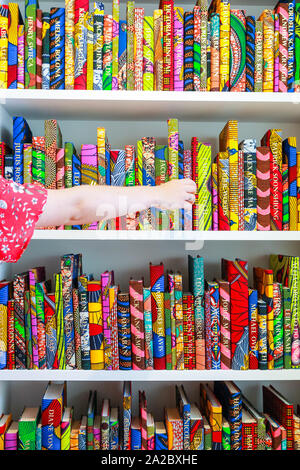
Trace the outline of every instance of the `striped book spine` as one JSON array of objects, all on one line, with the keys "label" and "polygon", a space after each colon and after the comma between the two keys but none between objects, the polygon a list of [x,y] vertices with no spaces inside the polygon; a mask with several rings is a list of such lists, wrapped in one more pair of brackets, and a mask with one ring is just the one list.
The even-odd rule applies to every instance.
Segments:
[{"label": "striped book spine", "polygon": [[76,369],[82,370],[82,364],[81,355],[82,357],[81,348],[81,342],[80,321],[79,298],[79,292],[77,288],[74,288],[72,293],[73,297],[73,304],[74,326],[74,337],[75,353],[75,357]]},{"label": "striped book spine", "polygon": [[274,40],[275,36],[274,25],[274,17],[273,10],[264,10],[260,16],[258,20],[263,22],[263,64],[264,62],[263,71],[263,92],[273,92],[274,74]]},{"label": "striped book spine", "polygon": [[169,273],[168,276],[168,291],[170,295],[170,299],[171,321],[171,354],[172,370],[176,370],[177,359],[176,352],[176,319],[175,296],[175,278],[173,273]]},{"label": "striped book spine", "polygon": [[26,0],[25,3],[25,88],[36,89],[36,13],[38,6],[37,0]]},{"label": "striped book spine", "polygon": [[202,171],[198,173],[197,192],[195,204],[196,208],[195,215],[196,218],[193,222],[194,225],[193,230],[208,231],[212,229],[212,207],[211,184],[211,146],[200,142],[197,147],[197,167],[202,169]]},{"label": "striped book spine", "polygon": [[26,369],[26,354],[25,331],[25,304],[24,302],[25,292],[28,288],[28,282],[29,280],[27,274],[19,274],[15,276],[13,282],[14,298],[14,308],[15,350],[15,369]]},{"label": "striped book spine", "polygon": [[230,310],[230,285],[228,281],[223,281],[219,281],[219,291],[220,313],[220,355],[221,369],[226,370],[231,369],[231,333]]},{"label": "striped book spine", "polygon": [[93,25],[94,46],[93,49],[93,90],[103,90],[103,60],[104,22],[104,4],[101,2],[94,2]]},{"label": "striped book spine", "polygon": [[15,343],[14,320],[14,300],[8,300],[7,305],[7,369],[11,370],[15,369]]},{"label": "striped book spine", "polygon": [[44,297],[47,292],[49,288],[48,280],[44,282],[38,283],[35,286],[36,303],[37,323],[37,328],[38,350],[39,369],[46,369],[46,345],[45,322]]},{"label": "striped book spine", "polygon": [[269,147],[258,147],[257,150],[257,217],[257,229],[260,231],[265,230],[269,231],[271,227],[270,224],[271,220],[270,213],[270,151]]},{"label": "striped book spine", "polygon": [[42,10],[38,9],[37,8],[36,15],[36,88],[38,89],[42,89],[42,39],[43,21],[42,14],[43,16]]},{"label": "striped book spine", "polygon": [[258,369],[258,352],[259,348],[258,337],[258,309],[257,305],[258,299],[258,295],[257,290],[253,289],[249,289],[249,301],[248,299],[249,305],[249,369]]},{"label": "striped book spine", "polygon": [[288,26],[289,20],[288,5],[283,3],[279,3],[277,7],[277,11],[279,23],[279,81],[278,92],[287,92],[288,78],[288,45],[289,39]]},{"label": "striped book spine", "polygon": [[294,92],[294,88],[295,70],[294,71],[295,51],[294,49],[295,45],[295,1],[288,3],[289,11],[288,34],[289,39],[288,42],[288,92]]},{"label": "striped book spine", "polygon": [[183,8],[179,7],[174,7],[174,91],[183,91],[183,73],[184,51],[184,13]]},{"label": "striped book spine", "polygon": [[244,223],[246,231],[251,231],[256,230],[257,226],[257,184],[256,171],[257,167],[256,158],[256,139],[246,139],[240,144],[239,149],[243,152],[244,164]]},{"label": "striped book spine", "polygon": [[255,50],[256,24],[256,20],[254,16],[247,16],[246,19],[246,92],[254,92],[255,86]]},{"label": "striped book spine", "polygon": [[108,271],[101,274],[101,289],[102,311],[103,327],[104,349],[104,366],[105,370],[112,370],[112,365],[111,358],[112,360],[111,341],[111,335],[110,312],[110,297],[109,290],[113,282],[113,273]]},{"label": "striped book spine", "polygon": [[56,189],[56,158],[57,148],[62,148],[62,138],[60,129],[57,121],[53,119],[47,121],[46,119],[44,128],[45,130],[45,184],[47,189]]},{"label": "striped book spine", "polygon": [[18,51],[17,78],[17,88],[20,89],[24,89],[25,85],[25,34],[24,25],[22,24],[18,26]]},{"label": "striped book spine", "polygon": [[198,3],[200,4],[200,16],[201,30],[200,34],[201,60],[200,85],[200,91],[207,91],[208,75],[207,64],[208,60],[207,49],[208,25],[208,21],[207,0],[202,0]]},{"label": "striped book spine", "polygon": [[73,292],[72,290],[73,286],[74,264],[75,260],[73,255],[66,255],[61,257],[61,262],[60,267],[62,279],[63,308],[64,325],[65,343],[66,369],[72,369],[76,368],[75,359],[74,325],[73,306]]},{"label": "striped book spine", "polygon": [[81,362],[83,370],[88,370],[91,368],[90,363],[90,343],[89,322],[88,299],[87,284],[88,280],[86,276],[80,276],[78,279],[78,285],[79,305],[80,325],[81,347]]},{"label": "striped book spine", "polygon": [[144,315],[144,319],[145,341],[145,370],[153,370],[153,327],[152,323],[151,292],[151,288],[144,288],[143,291]]},{"label": "striped book spine", "polygon": [[111,358],[112,370],[119,370],[119,362],[118,339],[118,327],[117,310],[118,288],[117,286],[112,286],[109,290],[110,314],[111,341]]},{"label": "striped book spine", "polygon": [[150,264],[150,274],[151,296],[151,304],[153,327],[153,348],[154,368],[162,370],[166,368],[166,343],[165,324],[164,301],[164,268],[163,264],[155,265]]},{"label": "striped book spine", "polygon": [[18,55],[18,29],[19,21],[21,24],[22,20],[19,10],[19,5],[16,3],[9,2],[8,9],[9,7],[9,15],[10,21],[8,25],[8,53],[7,60],[8,64],[7,77],[7,88],[13,89],[17,89],[17,77]]},{"label": "striped book spine", "polygon": [[297,231],[298,225],[298,219],[297,196],[297,148],[296,137],[290,137],[284,140],[282,148],[284,156],[284,160],[288,162],[288,171],[289,193],[289,231]]},{"label": "striped book spine", "polygon": [[119,364],[120,370],[129,370],[132,368],[131,347],[131,332],[130,315],[130,311],[129,294],[118,293],[117,305],[118,327],[119,356]]},{"label": "striped book spine", "polygon": [[184,85],[184,91],[194,91],[194,17],[193,12],[185,12],[184,15],[184,69],[183,73]]},{"label": "striped book spine", "polygon": [[230,15],[230,26],[231,30],[230,37],[230,92],[246,92],[246,19],[244,10],[240,10],[232,9]]},{"label": "striped book spine", "polygon": [[172,370],[172,346],[171,325],[171,296],[170,292],[165,292],[164,297],[165,322],[166,342],[166,370]]},{"label": "striped book spine", "polygon": [[[184,178],[192,179],[192,155],[190,150],[184,150],[183,163],[183,174]],[[184,212],[184,230],[191,231],[193,228],[193,216],[192,207],[189,209],[185,209]]]},{"label": "striped book spine", "polygon": [[1,310],[0,323],[0,369],[5,369],[8,365],[7,357],[8,343],[8,306],[9,288],[9,284],[5,282],[0,282],[0,306]]},{"label": "striped book spine", "polygon": [[194,68],[194,91],[201,91],[201,11],[200,6],[196,5],[193,10],[194,16],[194,52],[193,56]]},{"label": "striped book spine", "polygon": [[154,27],[153,16],[145,16],[143,26],[144,26],[143,31],[143,90],[154,91],[154,46]]},{"label": "striped book spine", "polygon": [[218,283],[214,282],[209,282],[208,285],[210,300],[210,321],[211,343],[211,369],[218,370],[216,369],[221,369],[221,362],[220,339],[220,304],[219,287]]},{"label": "striped book spine", "polygon": [[205,368],[205,327],[204,323],[205,319],[203,302],[204,290],[204,260],[199,256],[195,258],[189,256],[188,259],[189,281],[190,290],[194,297],[195,332],[196,354],[196,369],[200,370]]},{"label": "striped book spine", "polygon": [[174,46],[173,42],[174,34],[174,4],[173,0],[162,0],[163,18],[163,89],[167,91],[174,91]]},{"label": "striped book spine", "polygon": [[230,81],[230,4],[227,2],[222,2],[220,5],[220,91],[229,91]]},{"label": "striped book spine", "polygon": [[42,89],[50,89],[50,13],[44,12],[42,16],[43,25],[42,44]]},{"label": "striped book spine", "polygon": [[264,72],[263,49],[263,43],[264,39],[263,32],[263,21],[256,21],[255,47],[255,71],[254,78],[255,76],[254,92],[263,92],[263,78]]},{"label": "striped book spine", "polygon": [[131,327],[132,349],[132,368],[135,370],[145,370],[145,350],[144,325],[143,316],[144,312],[143,305],[143,281],[136,281],[131,279],[129,285],[130,305]]},{"label": "striped book spine", "polygon": [[245,230],[245,226],[244,213],[245,212],[244,205],[244,158],[243,151],[239,150],[238,153],[238,227],[239,231],[243,231]]},{"label": "striped book spine", "polygon": [[282,222],[284,231],[288,231],[289,229],[289,172],[287,156],[283,153],[282,174],[282,187],[283,213],[283,217]]},{"label": "striped book spine", "polygon": [[118,63],[119,43],[119,27],[120,5],[120,0],[113,0],[112,7],[113,30],[112,41],[112,90],[118,90]]},{"label": "striped book spine", "polygon": [[273,87],[274,92],[279,92],[279,14],[275,11],[274,18],[274,89]]},{"label": "striped book spine", "polygon": [[75,0],[66,0],[65,3],[65,89],[70,90],[74,89],[74,76],[75,68],[74,45],[74,26],[75,4]]},{"label": "striped book spine", "polygon": [[127,3],[127,10],[126,14],[127,22],[127,90],[134,90],[134,80],[135,71],[134,48],[134,44],[135,22],[135,2],[130,0]]},{"label": "striped book spine", "polygon": [[274,369],[283,369],[284,361],[284,355],[283,332],[283,327],[284,329],[283,320],[283,313],[282,290],[282,285],[274,281],[273,286],[273,297],[274,319]]},{"label": "striped book spine", "polygon": [[93,61],[94,37],[93,39],[94,33],[94,21],[93,14],[89,12],[88,12],[86,16],[85,22],[87,31],[87,51],[86,66],[87,74],[86,89],[89,90],[93,90]]},{"label": "striped book spine", "polygon": [[210,370],[211,370],[212,366],[212,351],[211,349],[212,345],[211,324],[211,314],[210,299],[210,295],[209,290],[206,290],[204,294],[204,299],[205,321],[205,369]]},{"label": "striped book spine", "polygon": [[220,15],[217,13],[213,13],[210,18],[211,32],[211,87],[210,91],[214,91],[216,92],[220,91],[220,66],[219,68],[220,60]]},{"label": "striped book spine", "polygon": [[[163,91],[163,47],[162,43],[163,39],[163,10],[158,9],[153,11],[154,25],[154,90],[159,91]],[[174,49],[176,45],[176,36],[174,36]],[[174,31],[175,29],[175,18],[174,20]],[[175,69],[174,70],[174,81],[175,79]],[[175,54],[174,56],[174,65],[175,63]],[[175,87],[175,81],[174,84]]]},{"label": "striped book spine", "polygon": [[290,291],[289,287],[283,286],[282,291],[283,313],[283,336],[284,358],[284,369],[291,369],[291,298]]},{"label": "striped book spine", "polygon": [[104,369],[104,352],[103,329],[103,319],[102,315],[101,294],[101,281],[88,281],[87,285],[88,297],[89,326],[90,334],[90,355],[91,369],[94,370]]},{"label": "striped book spine", "polygon": [[135,8],[134,25],[135,31],[134,29],[135,45],[135,51],[134,64],[135,62],[134,71],[134,90],[139,91],[143,91],[143,34],[144,12],[144,8]]},{"label": "striped book spine", "polygon": [[[87,144],[88,145],[82,145],[81,150],[82,176],[82,184],[92,185],[96,185],[98,180],[98,173],[97,148],[95,145],[91,145]],[[97,230],[98,224],[96,221],[91,224],[84,224],[83,229]]]},{"label": "striped book spine", "polygon": [[74,36],[75,54],[74,77],[74,89],[86,89],[87,77],[87,34],[86,15],[89,9],[89,4],[88,0],[75,0],[74,21]]},{"label": "striped book spine", "polygon": [[57,329],[55,311],[55,294],[48,294],[46,293],[44,297],[45,321],[46,347],[46,359],[47,369],[58,369],[57,344]]},{"label": "striped book spine", "polygon": [[65,345],[64,330],[63,307],[62,279],[61,274],[55,274],[55,310],[57,325],[57,345],[58,369],[66,369],[65,354]]},{"label": "striped book spine", "polygon": [[119,35],[119,40],[118,63],[118,88],[122,90],[127,89],[127,70],[126,66],[127,62],[127,25],[126,21],[120,21],[119,31],[120,37]]},{"label": "striped book spine", "polygon": [[194,310],[194,302],[193,295],[189,294],[183,294],[183,322],[184,344],[184,369],[193,370],[196,368],[196,362],[195,339],[195,333]]},{"label": "striped book spine", "polygon": [[176,331],[176,370],[184,370],[184,346],[183,323],[183,316],[182,293],[182,275],[178,273],[174,275],[175,287],[175,299]]}]

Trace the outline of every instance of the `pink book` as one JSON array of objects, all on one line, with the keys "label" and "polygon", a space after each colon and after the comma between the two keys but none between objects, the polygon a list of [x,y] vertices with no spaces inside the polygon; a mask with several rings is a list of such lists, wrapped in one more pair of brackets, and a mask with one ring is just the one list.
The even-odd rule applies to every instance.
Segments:
[{"label": "pink book", "polygon": [[110,313],[110,306],[109,289],[113,281],[113,272],[106,271],[101,274],[101,284],[102,310],[103,325],[104,345],[105,370],[112,370],[111,353],[111,336]]}]

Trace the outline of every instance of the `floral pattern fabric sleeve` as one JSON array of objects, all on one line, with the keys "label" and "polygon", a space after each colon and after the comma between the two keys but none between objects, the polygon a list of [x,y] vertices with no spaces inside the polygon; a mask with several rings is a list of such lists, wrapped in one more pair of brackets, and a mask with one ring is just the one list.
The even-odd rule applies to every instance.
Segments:
[{"label": "floral pattern fabric sleeve", "polygon": [[17,262],[27,247],[33,235],[36,223],[43,211],[47,198],[47,190],[38,184],[28,184],[22,185],[7,180],[0,176],[0,261],[11,262]]}]

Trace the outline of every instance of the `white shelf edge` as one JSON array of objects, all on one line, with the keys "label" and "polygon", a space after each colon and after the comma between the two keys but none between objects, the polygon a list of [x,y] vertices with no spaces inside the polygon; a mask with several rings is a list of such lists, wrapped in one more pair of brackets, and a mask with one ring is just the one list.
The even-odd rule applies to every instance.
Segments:
[{"label": "white shelf edge", "polygon": [[62,240],[85,241],[91,240],[111,241],[115,240],[124,241],[154,241],[158,240],[163,241],[199,241],[253,241],[300,241],[300,231],[280,231],[282,232],[272,231],[265,232],[261,231],[251,232],[220,231],[216,232],[178,231],[123,231],[79,230],[35,230],[32,240]]},{"label": "white shelf edge", "polygon": [[195,381],[199,382],[208,381],[268,381],[300,381],[300,370],[273,370],[267,371],[255,370],[251,371],[217,370],[209,370],[201,371],[197,370],[189,371],[168,371],[164,370],[146,371],[110,371],[56,370],[0,370],[0,381],[47,381],[51,380],[60,381],[97,381],[110,382],[119,381],[148,382],[182,382]]}]

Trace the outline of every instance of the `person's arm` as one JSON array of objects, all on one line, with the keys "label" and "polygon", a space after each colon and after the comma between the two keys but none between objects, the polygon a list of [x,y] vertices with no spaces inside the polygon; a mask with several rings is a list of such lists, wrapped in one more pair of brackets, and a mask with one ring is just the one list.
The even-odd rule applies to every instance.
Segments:
[{"label": "person's arm", "polygon": [[182,208],[190,208],[195,200],[196,185],[191,179],[183,179],[181,180],[174,180],[156,187],[139,186],[131,187],[93,186],[80,186],[68,189],[54,190],[48,190],[47,202],[43,211],[37,223],[37,227],[41,227],[67,225],[75,225],[88,224],[98,220],[105,220],[144,210],[150,207],[155,207],[161,209],[168,209],[172,210]]}]

